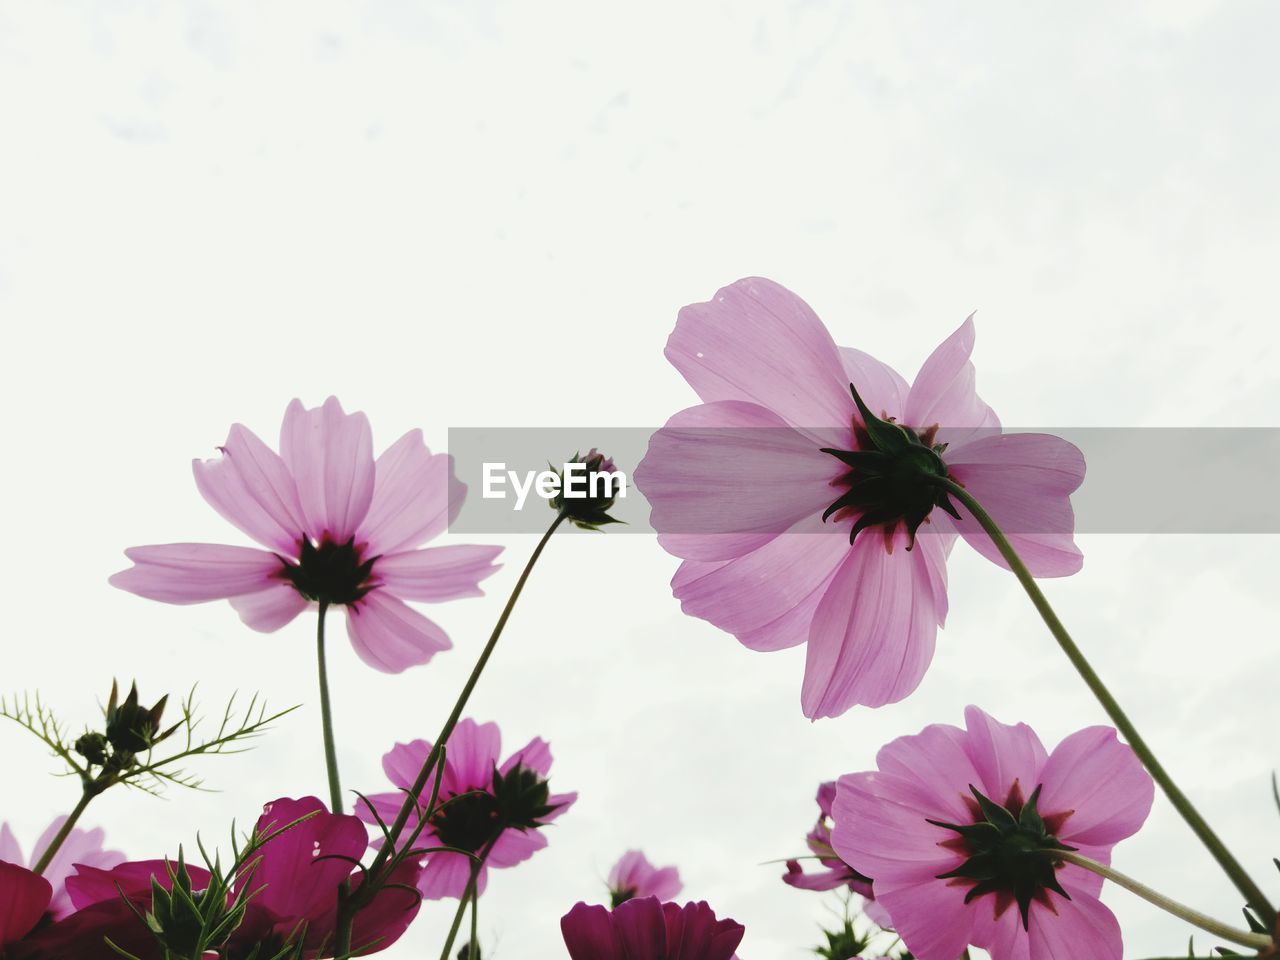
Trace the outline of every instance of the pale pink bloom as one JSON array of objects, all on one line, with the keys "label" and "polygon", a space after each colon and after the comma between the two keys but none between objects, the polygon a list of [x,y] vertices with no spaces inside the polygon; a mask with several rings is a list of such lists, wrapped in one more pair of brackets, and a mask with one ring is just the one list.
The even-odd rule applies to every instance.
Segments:
[{"label": "pale pink bloom", "polygon": [[1154,784],[1129,747],[1108,727],[1089,727],[1067,737],[1049,755],[1028,725],[1002,725],[974,706],[966,710],[966,729],[937,724],[888,744],[877,754],[877,771],[849,774],[838,780],[833,845],[838,854],[873,876],[877,897],[908,949],[921,960],[955,960],[969,944],[987,950],[994,960],[1058,960],[1063,957],[1121,960],[1121,930],[1112,914],[1099,900],[1102,878],[1075,865],[1053,860],[1051,849],[1065,847],[1107,864],[1114,845],[1141,828],[1153,802]]},{"label": "pale pink bloom", "polygon": [[974,390],[973,323],[968,319],[930,355],[911,385],[891,369],[858,349],[840,348],[805,301],[772,281],[752,277],[720,290],[712,300],[683,308],[665,354],[705,402],[674,415],[654,436],[634,479],[652,507],[651,520],[665,549],[684,560],[671,584],[684,612],[710,621],[752,649],[768,652],[808,642],[801,706],[809,718],[838,715],[855,705],[878,706],[902,700],[917,687],[933,656],[936,634],[947,613],[946,560],[957,534],[994,563],[1004,563],[993,543],[962,507],[957,521],[938,508],[895,517],[845,504],[824,522],[824,513],[850,492],[850,466],[829,450],[855,457],[867,451],[867,431],[849,387],[855,386],[873,416],[893,421],[994,515],[1036,577],[1076,573],[1083,560],[1072,539],[1074,520],[1069,498],[1084,476],[1080,451],[1060,438],[1041,434],[1001,434],[999,420]]},{"label": "pale pink bloom", "polygon": [[[53,892],[48,909],[56,919],[66,916],[75,908],[65,888],[66,880],[74,874],[74,868],[79,865],[102,869],[108,869],[124,861],[124,854],[118,851],[104,849],[105,832],[100,828],[89,829],[73,828],[41,874],[51,884]],[[24,858],[21,846],[7,823],[0,824],[0,860],[21,866],[34,867],[66,821],[66,816],[59,816],[45,830],[36,842],[29,860]]]},{"label": "pale pink bloom", "polygon": [[200,543],[183,543],[130,548],[126,554],[135,566],[111,577],[111,584],[144,597],[178,605],[228,599],[246,624],[259,632],[276,632],[316,600],[346,607],[348,636],[362,661],[391,674],[425,662],[452,644],[442,629],[403,601],[436,602],[482,595],[479,583],[499,568],[493,563],[501,547],[458,545],[416,549],[444,531],[460,509],[467,488],[455,478],[451,456],[429,452],[418,429],[407,433],[375,459],[369,422],[363,413],[346,414],[333,396],[320,408],[306,409],[296,398],[285,411],[278,454],[244,426],[233,424],[219,459],[192,461],[196,484],[206,501],[231,523],[267,549]]},{"label": "pale pink bloom", "polygon": [[[484,893],[489,868],[514,867],[548,845],[543,827],[564,813],[577,799],[577,792],[552,794],[544,787],[553,760],[548,743],[537,737],[501,763],[501,733],[496,723],[478,723],[466,717],[457,724],[447,741],[446,762],[438,793],[439,811],[429,818],[415,846],[419,848],[446,846],[480,855],[489,850],[477,878],[477,893]],[[397,791],[371,795],[357,806],[356,814],[368,823],[376,823],[378,816],[389,825],[396,817],[431,750],[430,742],[417,740],[407,744],[398,743],[383,758],[383,769]],[[473,859],[461,853],[442,851],[429,854],[417,883],[424,899],[462,898],[468,883]],[[524,827],[499,826],[495,795],[499,777],[514,786],[522,776],[542,788],[538,804],[524,812],[530,815]],[[424,807],[430,799],[431,783],[417,801]],[[538,796],[533,789],[524,790],[525,798]],[[417,824],[416,813],[409,821],[410,829]]]},{"label": "pale pink bloom", "polygon": [[658,868],[651,864],[640,850],[631,850],[624,853],[609,873],[607,881],[614,907],[631,899],[655,897],[661,901],[674,900],[681,890],[682,885],[677,868],[673,866]]}]

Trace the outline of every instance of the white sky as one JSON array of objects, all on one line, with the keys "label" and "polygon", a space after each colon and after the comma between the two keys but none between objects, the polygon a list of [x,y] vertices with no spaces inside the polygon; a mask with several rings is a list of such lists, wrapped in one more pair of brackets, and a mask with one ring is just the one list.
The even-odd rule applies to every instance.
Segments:
[{"label": "white sky", "polygon": [[[186,539],[243,542],[197,495],[188,470],[239,420],[273,440],[287,400],[336,394],[371,417],[379,449],[416,425],[439,447],[449,426],[656,425],[695,397],[660,355],[678,308],[745,274],[767,274],[806,296],[843,342],[912,372],[937,341],[977,308],[979,389],[1007,423],[1034,426],[1279,425],[1276,334],[1280,127],[1273,54],[1280,12],[1268,3],[1000,4],[685,4],[0,2],[0,295],[8,544],[0,553],[7,612],[0,688],[39,688],[75,724],[91,718],[112,677],[139,677],[145,697],[200,682],[212,709],[236,687],[306,706],[250,755],[202,767],[218,794],[108,795],[87,816],[133,857],[158,856],[201,831],[216,838],[277,795],[324,794],[309,617],[268,638],[247,632],[226,604],[167,608],[108,588],[126,545]],[[491,957],[562,956],[557,920],[577,899],[598,897],[606,869],[629,846],[681,867],[687,892],[748,925],[745,960],[798,960],[815,941],[823,898],[783,887],[768,860],[800,852],[818,780],[867,767],[880,743],[934,721],[957,722],[966,702],[1037,727],[1047,742],[1102,718],[1009,576],[958,547],[952,566],[952,612],[933,670],[907,703],[810,725],[798,709],[803,650],[754,655],[707,624],[682,617],[666,586],[676,564],[647,536],[568,537],[551,545],[470,712],[501,723],[512,746],[540,733],[557,753],[553,784],[583,795],[543,852],[519,869],[495,873],[480,916]],[[1280,828],[1267,780],[1277,761],[1276,538],[1090,536],[1083,574],[1047,587],[1064,618],[1206,815],[1275,894]],[[335,642],[338,735],[347,786],[382,790],[379,757],[396,740],[434,734],[533,541],[515,536],[488,597],[434,609],[459,649],[398,678],[371,672]],[[1239,899],[1161,799],[1144,833],[1118,848],[1117,866],[1226,920],[1238,919]],[[27,843],[75,795],[34,741],[0,727],[6,817]],[[1118,890],[1108,890],[1133,958],[1184,951],[1189,930]],[[433,956],[453,906],[433,904],[391,957]],[[1187,492],[1187,509],[1213,510],[1213,490]]]}]

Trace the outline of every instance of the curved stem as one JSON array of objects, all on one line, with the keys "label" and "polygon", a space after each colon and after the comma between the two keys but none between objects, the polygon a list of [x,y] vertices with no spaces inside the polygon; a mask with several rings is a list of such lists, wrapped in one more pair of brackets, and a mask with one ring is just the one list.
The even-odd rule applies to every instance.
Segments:
[{"label": "curved stem", "polygon": [[41,855],[32,869],[34,873],[38,875],[43,873],[74,828],[79,819],[97,792],[90,789],[85,789],[76,805],[68,815],[65,821]]},{"label": "curved stem", "polygon": [[1199,838],[1248,903],[1259,915],[1269,929],[1276,925],[1276,912],[1265,895],[1173,780],[1070,636],[1029,571],[995,521],[966,489],[949,478],[938,478],[938,483],[967,508],[990,537],[1012,570],[1066,656],[1178,812]]},{"label": "curved stem", "polygon": [[342,814],[342,793],[336,752],[327,668],[325,642],[325,621],[328,604],[322,600],[319,605],[317,628],[317,653],[324,746],[330,797],[330,809],[333,814]]},{"label": "curved stem", "polygon": [[1173,900],[1118,871],[1109,866],[1072,851],[1054,850],[1054,857],[1082,867],[1122,887],[1164,911],[1216,936],[1237,944],[1256,949],[1264,949],[1273,945],[1272,938],[1264,934],[1239,930]]}]

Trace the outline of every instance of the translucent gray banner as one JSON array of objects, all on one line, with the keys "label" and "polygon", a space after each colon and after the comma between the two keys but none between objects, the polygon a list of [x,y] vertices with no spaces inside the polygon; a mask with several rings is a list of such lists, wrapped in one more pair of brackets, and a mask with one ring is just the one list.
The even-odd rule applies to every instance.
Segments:
[{"label": "translucent gray banner", "polygon": [[[1077,446],[1087,463],[1084,481],[1071,497],[1077,533],[1280,533],[1280,428],[1020,428],[965,435],[964,444],[991,435],[1052,434]],[[612,459],[625,478],[625,492],[611,512],[622,524],[610,528],[611,533],[652,533],[650,506],[633,477],[657,430],[650,428],[485,428],[450,428],[448,441],[458,478],[467,485],[467,494],[449,530],[458,533],[541,533],[554,515],[547,501],[553,477],[573,457],[594,448]],[[721,477],[728,492],[767,485],[771,496],[786,497],[789,489],[779,482],[779,459],[789,447],[808,453],[822,445],[823,430],[688,428],[664,435],[663,456],[704,457],[702,467]],[[683,516],[677,529],[663,529],[663,533],[761,533],[757,518],[732,519],[733,511],[712,510],[700,517]],[[1024,518],[1009,533],[1054,533],[1051,523],[1040,529],[1034,517]],[[841,493],[838,481],[830,486],[832,501]],[[835,479],[842,467],[832,458],[831,475]],[[576,478],[576,490],[584,491],[587,478]]]}]

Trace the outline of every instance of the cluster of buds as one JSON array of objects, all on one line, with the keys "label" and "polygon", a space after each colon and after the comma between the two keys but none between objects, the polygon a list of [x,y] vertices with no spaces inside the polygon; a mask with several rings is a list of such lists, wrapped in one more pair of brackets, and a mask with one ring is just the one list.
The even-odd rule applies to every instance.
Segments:
[{"label": "cluster of buds", "polygon": [[162,718],[168,697],[162,697],[154,706],[146,707],[140,704],[136,683],[132,685],[129,693],[122,703],[119,699],[117,683],[113,681],[113,685],[105,715],[105,732],[88,731],[74,742],[74,749],[91,764],[114,770],[126,770],[133,764],[137,755],[146,752],[173,734],[180,723],[163,730]]}]

